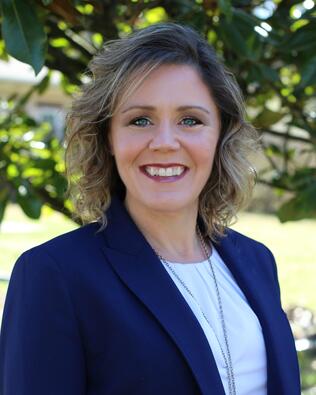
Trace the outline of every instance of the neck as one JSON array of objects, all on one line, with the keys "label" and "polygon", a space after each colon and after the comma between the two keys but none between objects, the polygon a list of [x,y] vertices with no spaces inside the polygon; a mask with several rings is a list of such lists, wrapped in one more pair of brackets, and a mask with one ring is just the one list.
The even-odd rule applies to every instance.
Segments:
[{"label": "neck", "polygon": [[199,262],[205,259],[205,257],[199,238],[196,231],[196,226],[198,211],[197,205],[193,206],[191,210],[187,208],[181,212],[165,212],[150,210],[143,206],[133,204],[129,201],[125,199],[125,205],[130,215],[137,226],[154,250],[165,259],[172,262],[181,262],[185,263],[192,262]]}]

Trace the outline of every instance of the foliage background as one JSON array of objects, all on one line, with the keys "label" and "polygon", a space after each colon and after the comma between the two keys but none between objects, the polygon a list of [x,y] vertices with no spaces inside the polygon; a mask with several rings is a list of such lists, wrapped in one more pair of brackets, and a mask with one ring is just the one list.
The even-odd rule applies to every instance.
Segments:
[{"label": "foliage background", "polygon": [[260,163],[258,171],[258,182],[273,188],[281,199],[277,214],[281,221],[316,217],[316,171],[315,156],[316,134],[316,107],[315,100],[316,78],[316,16],[314,0],[278,0],[255,1],[243,0],[234,1],[226,0],[126,0],[122,1],[91,0],[1,0],[1,17],[0,58],[5,59],[10,55],[31,65],[37,74],[45,64],[47,71],[41,82],[22,97],[17,94],[9,98],[2,98],[0,110],[0,222],[8,202],[17,202],[30,218],[39,218],[44,204],[71,217],[71,205],[64,195],[66,184],[63,174],[64,169],[62,161],[63,145],[55,138],[47,124],[38,124],[25,113],[24,105],[35,92],[43,93],[50,83],[52,69],[61,72],[61,88],[69,95],[76,93],[79,85],[91,77],[86,71],[87,63],[106,40],[120,37],[136,29],[161,21],[174,21],[190,25],[203,34],[215,48],[218,54],[235,75],[245,95],[249,119],[261,132],[264,158]]}]

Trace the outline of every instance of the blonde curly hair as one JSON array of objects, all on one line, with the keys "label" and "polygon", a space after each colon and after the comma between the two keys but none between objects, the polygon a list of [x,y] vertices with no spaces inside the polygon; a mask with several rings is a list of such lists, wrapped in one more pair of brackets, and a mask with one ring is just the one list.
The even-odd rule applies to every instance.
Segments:
[{"label": "blonde curly hair", "polygon": [[190,65],[195,68],[208,88],[219,111],[221,123],[221,129],[211,174],[199,197],[199,216],[203,223],[205,232],[213,240],[224,234],[225,229],[236,217],[237,212],[248,202],[254,184],[255,172],[247,159],[249,153],[257,148],[258,137],[254,128],[246,122],[243,100],[239,87],[233,76],[218,60],[212,47],[193,28],[175,23],[159,23],[134,32],[126,37],[106,42],[101,51],[95,55],[88,67],[92,73],[90,82],[83,85],[81,92],[74,100],[67,118],[66,147],[66,173],[68,180],[68,191],[74,203],[75,215],[84,223],[99,221],[102,230],[106,225],[106,211],[110,204],[112,195],[124,197],[125,187],[118,174],[114,159],[110,151],[108,137],[111,118],[118,106],[127,99],[142,82],[151,71],[163,64],[181,64]]}]

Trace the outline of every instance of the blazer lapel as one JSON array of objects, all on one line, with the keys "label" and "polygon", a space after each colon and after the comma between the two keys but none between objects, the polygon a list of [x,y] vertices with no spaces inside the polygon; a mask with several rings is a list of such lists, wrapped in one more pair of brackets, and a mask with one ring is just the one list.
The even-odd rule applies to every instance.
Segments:
[{"label": "blazer lapel", "polygon": [[[284,375],[285,368],[281,350],[286,351],[290,349],[289,345],[292,340],[292,336],[286,316],[277,301],[277,296],[270,282],[262,277],[263,270],[258,267],[255,259],[251,259],[251,255],[247,255],[247,251],[242,251],[235,239],[234,234],[220,240],[220,244],[215,247],[232,273],[237,283],[246,296],[249,304],[257,316],[261,324],[265,343],[267,356],[268,392],[269,395],[289,394],[296,393],[289,387],[290,379],[288,383]],[[278,335],[282,332],[282,336]]]},{"label": "blazer lapel", "polygon": [[224,389],[218,371],[211,349],[200,325],[190,308],[152,249],[127,213],[121,202],[114,198],[109,210],[107,211],[108,225],[104,232],[106,239],[106,245],[103,249],[108,261],[118,275],[126,285],[152,313],[164,328],[179,348],[191,369],[203,395],[225,395]]}]

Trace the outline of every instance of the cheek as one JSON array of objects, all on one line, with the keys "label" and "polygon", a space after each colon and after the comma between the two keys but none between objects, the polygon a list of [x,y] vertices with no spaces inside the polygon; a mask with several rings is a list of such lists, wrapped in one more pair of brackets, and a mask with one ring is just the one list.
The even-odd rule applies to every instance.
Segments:
[{"label": "cheek", "polygon": [[211,166],[212,163],[214,158],[218,139],[217,135],[212,134],[210,135],[204,136],[190,144],[190,149],[194,158],[194,159],[198,164],[202,164],[207,166]]},{"label": "cheek", "polygon": [[113,152],[118,168],[124,168],[129,167],[134,164],[143,149],[143,144],[139,139],[131,137],[121,136],[117,135],[113,140]]}]

